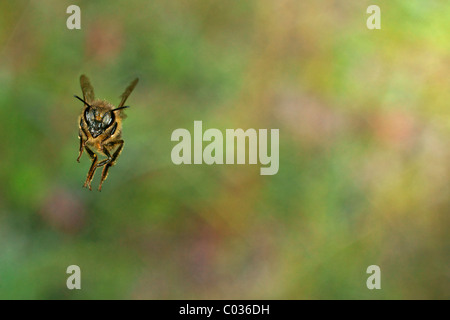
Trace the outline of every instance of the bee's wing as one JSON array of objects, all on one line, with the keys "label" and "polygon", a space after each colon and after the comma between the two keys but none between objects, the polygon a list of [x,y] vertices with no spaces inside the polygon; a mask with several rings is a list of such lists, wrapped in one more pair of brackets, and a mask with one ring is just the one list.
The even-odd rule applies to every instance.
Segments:
[{"label": "bee's wing", "polygon": [[83,94],[84,99],[87,103],[91,104],[95,99],[94,89],[93,88],[89,80],[85,75],[81,75],[80,79],[80,83]]},{"label": "bee's wing", "polygon": [[126,89],[124,93],[121,96],[121,101],[117,108],[122,108],[125,103],[128,97],[134,89],[139,80],[137,77]]}]

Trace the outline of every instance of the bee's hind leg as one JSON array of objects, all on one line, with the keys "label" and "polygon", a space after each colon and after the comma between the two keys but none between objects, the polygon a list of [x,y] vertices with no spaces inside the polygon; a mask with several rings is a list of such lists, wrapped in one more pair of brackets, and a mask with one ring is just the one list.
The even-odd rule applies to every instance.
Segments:
[{"label": "bee's hind leg", "polygon": [[[107,146],[111,148],[113,148],[115,145],[119,144],[119,146],[112,156],[107,159],[104,167],[102,173],[100,184],[98,189],[100,192],[102,187],[103,181],[107,179],[109,168],[114,165],[121,152],[123,148],[124,142],[123,140],[117,140],[119,141],[112,142]],[[100,163],[97,165],[100,166]]]},{"label": "bee's hind leg", "polygon": [[93,152],[86,146],[84,147],[92,160],[92,163],[90,168],[85,182],[83,186],[84,188],[88,187],[90,191],[91,189],[91,182],[93,178],[95,171],[97,167],[98,156]]}]

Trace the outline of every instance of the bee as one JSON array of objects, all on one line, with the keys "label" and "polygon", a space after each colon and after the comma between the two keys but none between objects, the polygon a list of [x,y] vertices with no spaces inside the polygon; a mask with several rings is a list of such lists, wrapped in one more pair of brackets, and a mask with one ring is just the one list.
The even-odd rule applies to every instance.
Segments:
[{"label": "bee", "polygon": [[[102,185],[108,174],[109,169],[115,164],[122,151],[125,141],[121,139],[122,131],[122,120],[126,117],[122,110],[129,107],[124,105],[128,97],[134,89],[139,79],[137,78],[129,85],[121,96],[121,101],[117,107],[104,100],[95,99],[94,90],[89,80],[85,75],[81,75],[80,80],[81,89],[83,94],[83,99],[75,95],[75,97],[84,103],[84,107],[78,120],[80,145],[79,146],[79,154],[77,159],[78,163],[85,149],[92,162],[83,187],[91,189],[91,182],[97,168],[103,167],[100,184],[97,190],[101,191]],[[107,157],[99,162],[99,156]]]}]

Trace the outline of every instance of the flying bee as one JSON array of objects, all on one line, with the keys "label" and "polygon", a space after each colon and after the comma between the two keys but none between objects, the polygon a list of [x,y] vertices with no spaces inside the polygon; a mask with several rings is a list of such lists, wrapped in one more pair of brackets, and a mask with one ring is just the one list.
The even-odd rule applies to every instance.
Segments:
[{"label": "flying bee", "polygon": [[[79,126],[79,138],[80,140],[79,153],[77,160],[79,162],[81,155],[85,149],[92,161],[86,180],[83,187],[87,187],[91,190],[91,182],[94,176],[96,169],[103,166],[103,169],[98,190],[101,191],[102,185],[104,181],[107,177],[109,168],[115,164],[124,146],[124,140],[121,139],[122,129],[122,120],[126,117],[122,110],[129,107],[124,104],[138,82],[138,77],[129,85],[121,96],[120,104],[116,107],[104,100],[95,99],[94,90],[89,80],[85,75],[81,75],[80,79],[80,83],[83,94],[83,99],[75,95],[75,97],[84,103],[84,108],[78,120]],[[98,156],[104,156],[106,159],[99,161]]]}]

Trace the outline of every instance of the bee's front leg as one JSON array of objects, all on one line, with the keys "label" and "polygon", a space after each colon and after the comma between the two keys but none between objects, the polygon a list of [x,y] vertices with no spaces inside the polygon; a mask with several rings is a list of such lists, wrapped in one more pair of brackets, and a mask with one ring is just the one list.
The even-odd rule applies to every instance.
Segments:
[{"label": "bee's front leg", "polygon": [[80,145],[79,150],[79,154],[77,160],[77,162],[80,162],[80,159],[82,154],[84,150],[85,141],[82,136],[80,131],[79,133]]},{"label": "bee's front leg", "polygon": [[90,168],[85,182],[83,186],[84,188],[88,187],[90,191],[91,189],[91,182],[93,178],[95,171],[97,167],[98,156],[93,152],[86,146],[84,147],[92,160],[92,163]]},{"label": "bee's front leg", "polygon": [[[86,131],[83,127],[83,123],[81,122],[80,121],[79,133],[80,145],[79,150],[79,154],[77,160],[77,162],[81,162],[79,161],[84,150],[87,139],[88,136]],[[92,156],[91,157],[92,159]]]}]

